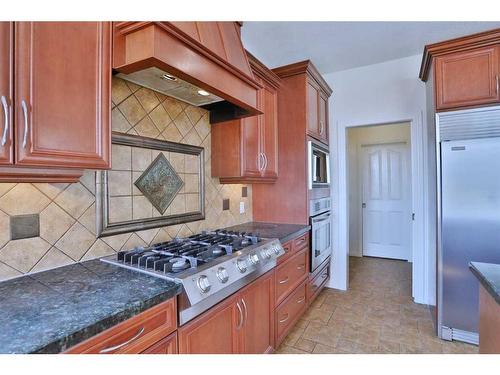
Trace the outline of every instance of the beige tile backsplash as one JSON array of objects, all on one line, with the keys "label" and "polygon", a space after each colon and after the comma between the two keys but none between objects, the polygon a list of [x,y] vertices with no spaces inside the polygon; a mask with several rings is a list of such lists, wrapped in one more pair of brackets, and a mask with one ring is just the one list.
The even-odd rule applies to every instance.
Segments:
[{"label": "beige tile backsplash", "polygon": [[[86,171],[78,183],[71,184],[57,183],[0,183],[0,281],[26,273],[35,272],[111,254],[121,249],[126,249],[172,239],[176,236],[186,236],[203,230],[224,227],[252,220],[251,203],[251,186],[248,186],[248,197],[241,198],[241,185],[221,185],[218,179],[211,177],[210,125],[207,111],[113,77],[112,102],[112,123],[114,131],[145,136],[205,147],[205,220],[96,239],[95,182],[95,171]],[[119,183],[115,184],[111,193],[116,200],[111,202],[110,215],[114,215],[112,221],[128,220],[131,215],[135,218],[148,217],[157,212],[146,198],[130,182],[136,180],[147,166],[150,155],[139,155],[142,151],[134,147],[131,166],[129,151],[120,150],[113,146],[112,155],[113,170],[109,172]],[[198,160],[179,158],[172,154],[169,159],[176,171],[184,171],[183,177],[185,184],[181,194],[176,197],[167,211],[173,213],[197,210],[199,189]],[[10,215],[40,214],[40,236],[28,239],[10,240]],[[230,211],[222,211],[222,199],[230,198]],[[239,213],[239,201],[245,201],[246,214]],[[133,198],[122,197],[131,193]]]}]

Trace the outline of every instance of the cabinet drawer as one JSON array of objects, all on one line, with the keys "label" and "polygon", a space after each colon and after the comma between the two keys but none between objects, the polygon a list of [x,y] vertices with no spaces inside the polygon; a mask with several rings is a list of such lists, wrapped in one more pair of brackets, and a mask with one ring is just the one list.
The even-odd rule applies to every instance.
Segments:
[{"label": "cabinet drawer", "polygon": [[69,349],[66,353],[76,354],[76,353],[99,354],[126,353],[132,353],[136,354],[142,352],[177,329],[175,297],[171,299],[162,303],[87,340]]},{"label": "cabinet drawer", "polygon": [[315,272],[313,276],[309,281],[307,291],[307,300],[309,304],[313,299],[317,296],[324,286],[328,280],[330,275],[330,258],[324,262],[324,264],[320,268],[318,272]]},{"label": "cabinet drawer", "polygon": [[293,252],[293,241],[290,241],[282,245],[283,248],[285,252],[285,254],[284,254],[278,258],[277,263],[279,265],[284,263],[292,256]]},{"label": "cabinet drawer", "polygon": [[304,248],[284,263],[279,266],[276,271],[276,305],[283,301],[290,292],[295,289],[297,285],[301,283],[308,272],[307,260],[308,248]]},{"label": "cabinet drawer", "polygon": [[174,333],[162,340],[156,343],[141,353],[142,354],[178,354],[177,338],[177,334],[175,331]]},{"label": "cabinet drawer", "polygon": [[293,251],[296,252],[306,247],[309,247],[309,233],[306,233],[301,236],[293,240]]},{"label": "cabinet drawer", "polygon": [[294,292],[283,301],[276,310],[275,316],[276,322],[276,346],[279,345],[290,329],[306,309],[306,283],[305,281],[297,287]]}]

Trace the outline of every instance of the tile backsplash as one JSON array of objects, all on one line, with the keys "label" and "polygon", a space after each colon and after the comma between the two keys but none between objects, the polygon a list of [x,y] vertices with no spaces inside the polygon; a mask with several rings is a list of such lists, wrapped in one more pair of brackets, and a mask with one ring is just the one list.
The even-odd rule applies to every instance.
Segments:
[{"label": "tile backsplash", "polygon": [[[112,98],[112,127],[114,131],[205,147],[205,220],[100,238],[96,238],[95,171],[86,171],[78,183],[69,184],[57,183],[0,183],[0,281],[26,273],[35,272],[111,254],[116,251],[168,240],[177,236],[185,236],[207,229],[214,229],[241,223],[252,220],[251,186],[248,186],[248,197],[242,197],[242,185],[221,185],[218,179],[211,177],[210,127],[207,111],[114,77],[113,81]],[[12,215],[39,214],[40,236],[31,238],[11,240],[10,220]],[[239,214],[239,201],[245,202],[246,212]],[[224,199],[230,199],[229,211],[222,209]],[[117,159],[112,155],[113,163]]]}]

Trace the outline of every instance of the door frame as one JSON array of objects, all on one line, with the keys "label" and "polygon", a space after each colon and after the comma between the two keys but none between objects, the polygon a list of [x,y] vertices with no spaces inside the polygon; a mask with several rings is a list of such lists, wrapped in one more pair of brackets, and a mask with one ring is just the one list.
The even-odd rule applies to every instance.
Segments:
[{"label": "door frame", "polygon": [[[347,132],[349,128],[374,125],[382,125],[406,122],[410,123],[411,137],[412,191],[412,205],[415,219],[412,223],[412,296],[415,302],[424,304],[435,305],[434,296],[435,286],[431,279],[430,274],[436,270],[432,269],[433,261],[428,237],[430,229],[429,213],[425,206],[429,196],[428,188],[429,169],[424,157],[428,151],[424,115],[422,111],[414,118],[389,118],[384,121],[376,123],[348,124],[340,124],[337,120],[332,137],[336,138],[329,144],[333,145],[337,144],[338,154],[338,160],[332,160],[330,164],[338,167],[334,172],[337,181],[332,186],[332,195],[337,203],[333,208],[334,214],[338,217],[337,224],[334,228],[334,245],[333,257],[336,261],[332,262],[331,269],[332,277],[328,283],[329,287],[344,290],[348,290],[349,272],[349,211],[348,194],[349,188],[347,170]],[[330,157],[334,157],[333,152]]]},{"label": "door frame", "polygon": [[[366,143],[358,145],[357,152],[361,158],[357,157],[357,165],[358,181],[360,192],[359,196],[360,200],[358,203],[360,208],[359,209],[361,213],[360,217],[361,219],[358,234],[360,240],[361,250],[361,256],[364,256],[364,228],[363,224],[364,222],[364,212],[362,205],[364,198],[364,181],[362,165],[364,160],[363,150],[367,148],[365,147],[391,145],[404,145],[405,147],[406,156],[409,158],[411,171],[410,180],[412,175],[411,152],[411,141],[410,144],[410,148],[408,148],[408,143],[405,139],[400,141]],[[413,257],[413,225],[411,225],[409,234],[410,236],[409,243],[410,257],[407,261],[412,261]],[[410,182],[410,214],[414,212],[413,209],[412,193],[413,189],[413,181]]]}]

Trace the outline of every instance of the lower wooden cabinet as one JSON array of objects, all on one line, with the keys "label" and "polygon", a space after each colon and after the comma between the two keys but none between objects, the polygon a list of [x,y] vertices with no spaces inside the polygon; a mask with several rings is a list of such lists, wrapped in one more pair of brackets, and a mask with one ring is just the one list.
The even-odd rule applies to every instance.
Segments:
[{"label": "lower wooden cabinet", "polygon": [[158,342],[141,353],[142,354],[178,354],[177,337],[177,333],[173,333],[173,334]]},{"label": "lower wooden cabinet", "polygon": [[306,292],[307,280],[304,280],[276,309],[275,315],[276,323],[276,345],[280,344],[300,317],[305,312],[307,305]]},{"label": "lower wooden cabinet", "polygon": [[271,351],[274,346],[274,324],[273,320],[274,304],[274,271],[270,271],[237,293],[178,330],[179,354],[202,354],[263,353]]},{"label": "lower wooden cabinet", "polygon": [[[138,354],[153,348],[153,346],[160,343],[171,334],[174,333],[177,327],[177,319],[176,298],[172,298],[141,313],[67,350],[66,353],[71,354]],[[172,350],[172,342],[169,349]]]}]

